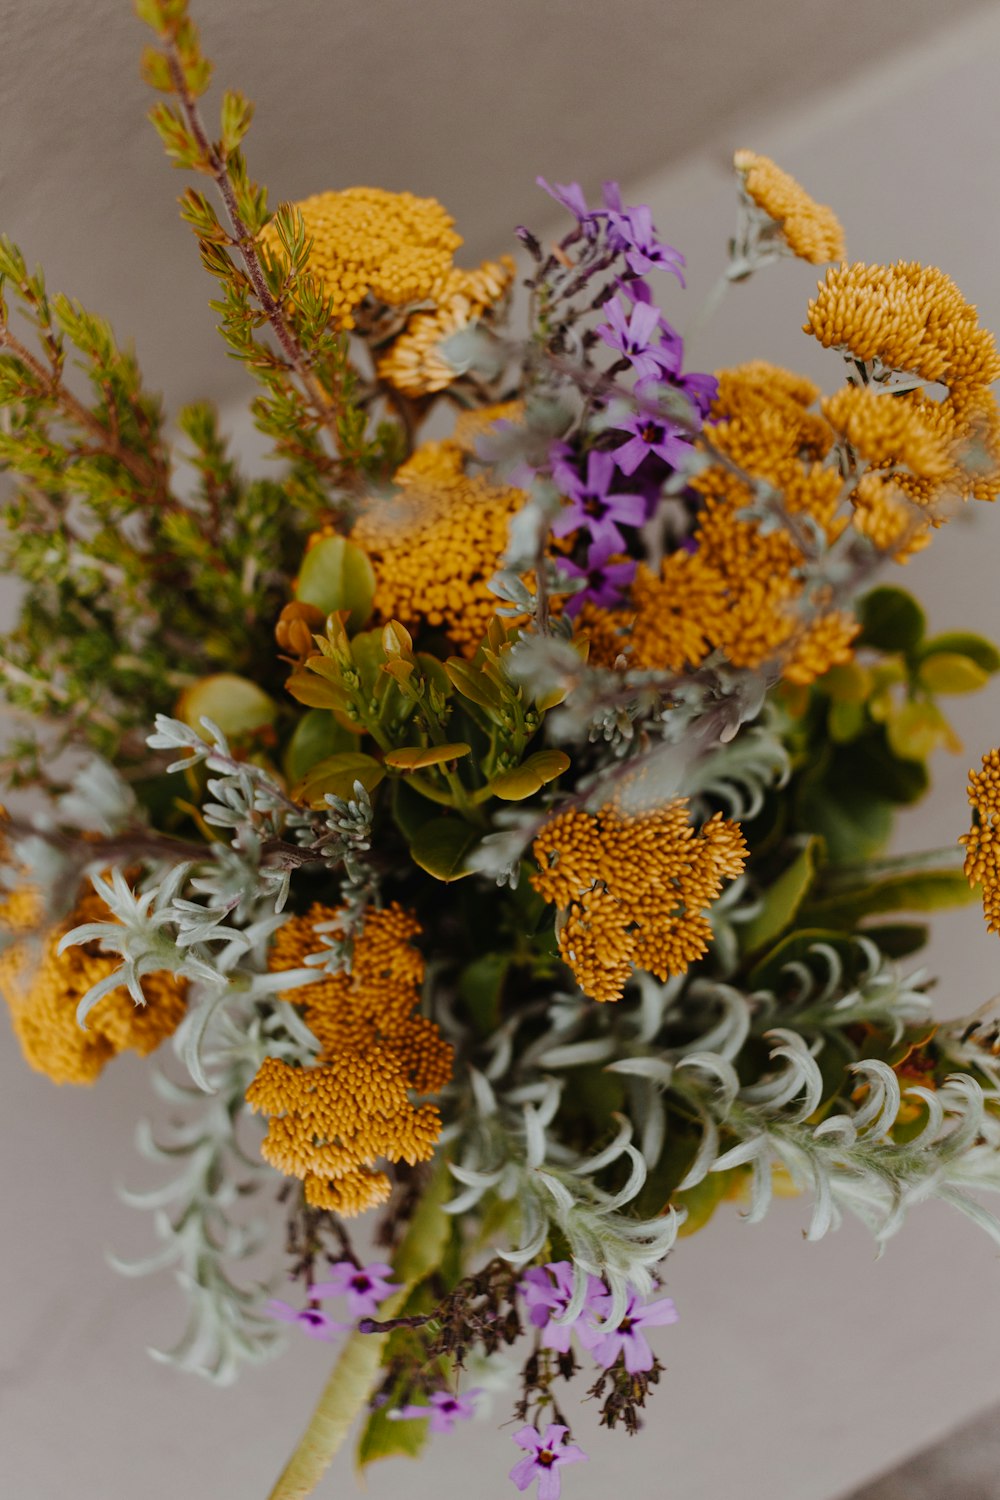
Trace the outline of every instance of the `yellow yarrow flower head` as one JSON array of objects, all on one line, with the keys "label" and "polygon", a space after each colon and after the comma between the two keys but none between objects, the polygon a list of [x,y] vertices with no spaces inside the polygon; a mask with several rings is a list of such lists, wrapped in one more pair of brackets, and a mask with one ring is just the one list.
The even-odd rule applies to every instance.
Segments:
[{"label": "yellow yarrow flower head", "polygon": [[830,268],[809,306],[804,330],[816,337],[824,347],[841,349],[865,364],[876,360],[889,369],[946,385],[953,394],[981,388],[1000,378],[1000,359],[993,334],[979,326],[976,308],[967,302],[953,281],[936,267],[925,267],[913,262],[898,262],[889,266],[856,264]]},{"label": "yellow yarrow flower head", "polygon": [[982,758],[982,770],[969,772],[968,799],[973,811],[972,828],[958,840],[967,849],[964,870],[971,886],[981,885],[984,912],[989,932],[1000,932],[1000,750],[992,749]]},{"label": "yellow yarrow flower head", "polygon": [[[453,255],[462,242],[451,217],[438,200],[373,188],[361,187],[315,194],[293,205],[301,215],[311,244],[307,268],[315,275],[332,304],[334,321],[345,330],[354,327],[354,310],[370,295],[389,307],[400,307],[429,298],[451,270]],[[270,227],[264,230],[263,243],[274,254],[281,254],[276,232]]]},{"label": "yellow yarrow flower head", "polygon": [[707,951],[713,933],[704,912],[720,894],[725,880],[737,877],[745,866],[746,848],[739,825],[716,814],[697,831],[690,825],[687,799],[677,799],[650,811],[626,812],[619,801],[608,803],[593,814],[574,808],[553,815],[534,840],[533,855],[540,869],[532,878],[533,887],[563,915],[558,934],[559,951],[586,995],[603,1002],[619,1000],[634,968],[645,970],[663,980],[685,970]]},{"label": "yellow yarrow flower head", "polygon": [[61,938],[74,926],[109,919],[108,909],[96,893],[83,894],[66,920],[42,934],[36,932],[42,909],[33,891],[15,891],[2,902],[0,925],[17,938],[0,953],[0,987],[9,1006],[13,1028],[28,1064],[58,1084],[92,1085],[111,1058],[128,1049],[146,1057],[177,1029],[186,1012],[187,982],[164,971],[145,974],[142,983],[147,1003],[138,1007],[125,987],[113,989],[89,1010],[85,1029],[77,1022],[77,1007],[88,991],[118,968],[119,958],[102,953],[93,943],[58,951]]},{"label": "yellow yarrow flower head", "polygon": [[[353,948],[351,973],[324,974],[317,982],[290,993],[322,1047],[314,1067],[296,1068],[278,1059],[266,1058],[246,1093],[251,1108],[271,1117],[261,1153],[276,1168],[303,1181],[307,1202],[350,1217],[389,1198],[390,1182],[377,1160],[416,1162],[429,1159],[440,1132],[440,1116],[435,1104],[413,1104],[411,1095],[440,1091],[451,1075],[453,1050],[430,1019],[417,1014],[425,961],[412,941],[421,931],[414,915],[396,905],[368,912]],[[321,946],[316,927],[339,921],[338,910],[315,905],[307,914],[291,918],[275,935],[268,964],[275,971],[301,967]]]},{"label": "yellow yarrow flower head", "polygon": [[744,190],[751,201],[778,225],[789,250],[798,257],[815,264],[841,260],[847,255],[842,226],[831,208],[816,202],[795,179],[781,169],[769,158],[742,148],[734,154],[734,166],[741,177]]},{"label": "yellow yarrow flower head", "polygon": [[379,623],[398,618],[412,627],[419,622],[443,631],[461,652],[471,657],[483,636],[498,602],[487,586],[499,568],[507,546],[509,522],[526,500],[523,491],[466,471],[466,454],[455,441],[424,442],[396,473],[397,497],[372,502],[356,523],[351,537],[368,554],[376,573],[375,615]]},{"label": "yellow yarrow flower head", "polygon": [[442,342],[471,324],[493,314],[506,295],[513,281],[516,268],[511,257],[505,255],[499,262],[486,262],[476,270],[468,271],[455,268],[431,292],[432,310],[415,312],[408,320],[404,331],[393,341],[390,351],[378,363],[378,376],[405,395],[416,398],[442,391],[457,378],[457,372],[440,351]]}]

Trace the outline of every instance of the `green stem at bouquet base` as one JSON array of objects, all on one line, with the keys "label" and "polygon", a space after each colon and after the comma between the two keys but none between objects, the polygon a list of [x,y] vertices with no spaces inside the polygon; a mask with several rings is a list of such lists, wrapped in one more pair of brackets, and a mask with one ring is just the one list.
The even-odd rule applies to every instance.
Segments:
[{"label": "green stem at bouquet base", "polygon": [[[308,1425],[269,1496],[269,1500],[304,1500],[311,1495],[346,1439],[355,1420],[371,1394],[389,1335],[354,1333],[343,1348]],[[392,1264],[402,1289],[380,1307],[380,1322],[392,1319],[401,1311],[414,1287],[439,1266],[449,1239],[452,1223],[443,1208],[452,1188],[446,1161],[439,1160]]]}]

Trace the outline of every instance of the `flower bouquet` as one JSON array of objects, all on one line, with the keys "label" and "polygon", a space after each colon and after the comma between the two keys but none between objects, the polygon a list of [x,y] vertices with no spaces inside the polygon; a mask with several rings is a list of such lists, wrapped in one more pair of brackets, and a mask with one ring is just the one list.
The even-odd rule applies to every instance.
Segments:
[{"label": "flower bouquet", "polygon": [[737,224],[718,292],[792,255],[828,268],[805,312],[805,333],[830,351],[831,391],[763,361],[711,373],[693,370],[662,304],[683,286],[684,258],[611,182],[595,207],[577,186],[540,184],[566,215],[556,244],[518,228],[518,255],[463,269],[453,219],[434,199],[341,186],[272,213],[241,152],[252,106],[226,91],[216,133],[201,110],[211,73],[184,0],[137,0],[154,41],[142,62],[168,157],[195,180],[179,200],[215,289],[221,335],[258,386],[251,411],[279,466],[245,475],[207,402],[182,409],[171,448],[161,407],[105,321],[47,287],[9,240],[0,241],[0,460],[14,479],[4,511],[9,565],[27,584],[0,666],[9,712],[25,724],[6,749],[0,981],[26,1061],[58,1083],[92,1084],[118,1052],[161,1053],[152,1079],[163,1104],[138,1141],[160,1173],[145,1201],[160,1243],[147,1269],[173,1268],[189,1302],[187,1326],[165,1358],[223,1383],[300,1333],[338,1345],[333,1374],[271,1500],[307,1496],[355,1424],[360,1460],[408,1454],[499,1400],[513,1421],[510,1480],[551,1500],[583,1453],[572,1431],[581,1369],[604,1426],[636,1434],[663,1373],[659,1355],[679,1312],[665,1289],[665,1257],[730,1199],[757,1222],[776,1193],[800,1195],[810,1240],[855,1213],[883,1244],[918,1201],[937,1195],[1000,1238],[980,1193],[1000,1189],[1000,1040],[988,1012],[935,1024],[926,974],[899,968],[927,939],[923,915],[981,888],[990,928],[1000,927],[1000,753],[971,776],[972,828],[950,849],[888,857],[896,810],[922,798],[932,751],[955,740],[938,699],[981,687],[1000,667],[1000,651],[973,633],[933,634],[914,598],[878,575],[915,555],[960,506],[1000,496],[1000,354],[951,279],[931,266],[850,264],[838,220],[766,157],[736,153]]}]

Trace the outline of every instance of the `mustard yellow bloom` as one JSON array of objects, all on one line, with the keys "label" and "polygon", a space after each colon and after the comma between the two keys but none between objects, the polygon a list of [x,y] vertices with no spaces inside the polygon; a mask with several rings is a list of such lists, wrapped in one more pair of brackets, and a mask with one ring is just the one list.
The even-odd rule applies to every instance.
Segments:
[{"label": "mustard yellow bloom", "polygon": [[[391,1191],[388,1176],[376,1166],[379,1158],[412,1163],[430,1158],[440,1132],[440,1115],[433,1103],[413,1104],[409,1095],[438,1092],[450,1078],[453,1052],[432,1021],[416,1014],[425,963],[412,941],[421,931],[415,917],[395,904],[383,910],[369,911],[353,948],[352,972],[327,975],[289,996],[304,1008],[306,1022],[322,1046],[315,1067],[297,1068],[275,1058],[266,1058],[246,1094],[252,1108],[271,1117],[261,1154],[279,1170],[303,1180],[307,1202],[350,1217],[386,1199]],[[293,917],[277,932],[268,958],[274,971],[300,967],[307,956],[320,948],[316,924],[338,920],[338,911],[315,905],[306,916]]]},{"label": "mustard yellow bloom", "polygon": [[1000,378],[1000,359],[993,334],[979,326],[976,308],[965,300],[955,283],[939,269],[912,262],[898,262],[890,266],[855,264],[829,268],[809,306],[805,327],[824,347],[844,349],[861,362],[879,361],[894,371],[916,374],[925,381],[944,383],[953,394],[981,388]]},{"label": "mustard yellow bloom", "polygon": [[351,535],[370,557],[376,574],[375,616],[378,621],[401,620],[411,629],[419,622],[444,631],[459,650],[472,656],[498,603],[487,585],[497,571],[506,548],[510,519],[525,501],[524,492],[466,472],[464,453],[456,442],[444,441],[423,443],[394,476],[400,493],[390,501],[374,501],[358,520]]},{"label": "mustard yellow bloom", "polygon": [[[293,205],[301,214],[311,245],[307,262],[332,304],[334,321],[347,330],[354,326],[354,310],[368,295],[393,308],[429,298],[451,270],[454,251],[463,243],[448,212],[434,199],[364,187],[315,194]],[[276,232],[270,226],[264,231],[263,242],[275,254],[281,254]]]},{"label": "mustard yellow bloom", "polygon": [[797,256],[816,265],[845,259],[846,251],[843,229],[832,209],[813,200],[795,179],[781,169],[769,158],[744,149],[734,153],[734,165],[742,180],[745,192],[760,209],[778,224],[789,249]]},{"label": "mustard yellow bloom", "polygon": [[1000,932],[1000,750],[994,749],[983,756],[981,772],[970,771],[968,798],[973,811],[972,828],[958,840],[967,849],[964,870],[971,886],[981,885],[983,906],[989,932]]},{"label": "mustard yellow bloom", "polygon": [[145,1057],[177,1029],[186,1011],[186,982],[164,971],[144,975],[142,985],[147,1004],[138,1007],[125,987],[115,988],[91,1007],[84,1030],[76,1020],[77,1007],[88,990],[117,969],[120,960],[104,953],[93,943],[57,951],[63,934],[81,923],[110,920],[108,909],[95,892],[83,895],[66,921],[36,937],[33,933],[41,914],[37,899],[31,890],[19,890],[4,898],[0,925],[17,936],[0,954],[0,987],[9,1006],[13,1028],[28,1064],[58,1084],[92,1085],[111,1057],[130,1049]]},{"label": "mustard yellow bloom", "polygon": [[378,373],[383,380],[407,396],[417,398],[443,390],[456,379],[456,371],[438,349],[442,341],[492,312],[508,291],[515,274],[514,261],[505,255],[499,262],[486,262],[475,271],[453,268],[429,294],[434,304],[432,310],[416,312],[410,316],[402,333],[395,338],[388,353],[378,361]]},{"label": "mustard yellow bloom", "polygon": [[741,874],[747,852],[739,825],[716,814],[697,833],[690,823],[687,800],[678,799],[652,811],[630,814],[611,802],[592,815],[579,809],[569,809],[550,818],[534,841],[533,854],[540,870],[531,878],[535,889],[564,914],[557,945],[584,993],[599,1001],[619,1000],[634,967],[648,971],[662,979],[685,970],[708,950],[712,929],[703,913],[721,893],[724,880]]}]

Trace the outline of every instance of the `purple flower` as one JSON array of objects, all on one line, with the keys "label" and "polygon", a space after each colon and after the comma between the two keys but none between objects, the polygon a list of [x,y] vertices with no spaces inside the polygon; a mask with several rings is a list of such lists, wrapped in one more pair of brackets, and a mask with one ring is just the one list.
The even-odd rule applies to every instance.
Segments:
[{"label": "purple flower", "polygon": [[586,479],[581,478],[576,469],[560,458],[553,467],[553,478],[571,503],[564,506],[552,524],[552,532],[560,538],[583,527],[587,529],[595,543],[608,543],[613,551],[625,549],[625,539],[619,529],[619,523],[638,527],[645,519],[645,502],[641,495],[622,493],[608,493],[615,476],[615,460],[609,452],[592,451],[588,454]]},{"label": "purple flower", "polygon": [[[636,1292],[630,1292],[624,1316],[617,1329],[604,1333],[597,1329],[598,1337],[590,1346],[595,1361],[607,1369],[623,1354],[626,1372],[633,1373],[652,1369],[655,1357],[642,1329],[676,1323],[679,1316],[671,1298],[663,1298],[645,1305]],[[606,1293],[603,1297],[595,1299],[592,1309],[598,1316],[606,1317],[611,1305],[611,1296]]]},{"label": "purple flower", "polygon": [[593,218],[592,212],[588,209],[582,188],[579,183],[563,184],[550,184],[544,177],[538,176],[535,183],[583,224]]},{"label": "purple flower", "polygon": [[428,1405],[409,1404],[393,1414],[398,1419],[430,1418],[429,1429],[431,1433],[450,1433],[457,1421],[472,1418],[475,1414],[475,1397],[480,1394],[480,1388],[475,1388],[462,1397],[447,1391],[438,1391],[431,1394]]},{"label": "purple flower", "polygon": [[641,276],[655,269],[667,270],[676,276],[683,287],[685,283],[682,271],[685,261],[682,254],[657,238],[650,208],[646,204],[621,210],[613,210],[608,213],[610,240],[613,247],[623,252],[629,269]]},{"label": "purple flower", "polygon": [[265,1312],[273,1318],[300,1326],[304,1333],[313,1338],[329,1340],[334,1333],[345,1329],[348,1325],[337,1322],[319,1308],[310,1306],[300,1310],[279,1299],[272,1299],[265,1306]]},{"label": "purple flower", "polygon": [[586,1460],[587,1456],[578,1446],[564,1444],[564,1437],[568,1430],[564,1425],[550,1424],[543,1435],[531,1426],[525,1426],[512,1436],[518,1447],[529,1450],[510,1472],[510,1477],[519,1491],[524,1491],[534,1480],[538,1480],[537,1500],[557,1500],[561,1492],[561,1479],[558,1470],[563,1465]]},{"label": "purple flower", "polygon": [[400,1288],[388,1279],[392,1274],[392,1267],[384,1263],[377,1263],[367,1267],[359,1267],[349,1260],[344,1260],[333,1265],[330,1269],[330,1279],[313,1287],[313,1295],[320,1298],[343,1295],[347,1296],[349,1316],[354,1320],[375,1315],[381,1302]]},{"label": "purple flower", "polygon": [[690,441],[682,429],[667,420],[649,412],[635,412],[619,424],[622,431],[630,433],[629,439],[613,451],[612,456],[624,475],[632,476],[647,456],[653,454],[672,467],[679,467],[690,454]]},{"label": "purple flower", "polygon": [[619,351],[631,364],[637,376],[646,377],[658,374],[669,362],[668,351],[661,345],[654,345],[653,338],[662,326],[660,309],[654,304],[637,301],[628,316],[620,299],[616,295],[603,305],[609,321],[597,327],[596,332],[610,347]]},{"label": "purple flower", "polygon": [[559,1353],[568,1353],[574,1328],[586,1347],[599,1335],[585,1319],[592,1313],[594,1299],[607,1293],[603,1283],[595,1276],[588,1277],[588,1290],[582,1307],[574,1320],[564,1323],[556,1321],[566,1313],[572,1299],[574,1282],[571,1262],[562,1261],[529,1269],[521,1279],[520,1290],[527,1306],[529,1322],[539,1331],[541,1346]]},{"label": "purple flower", "polygon": [[582,567],[568,560],[560,559],[559,564],[560,571],[585,580],[585,587],[568,599],[565,612],[573,618],[588,600],[604,608],[613,608],[623,603],[623,593],[634,577],[637,563],[631,558],[615,563],[609,561],[616,548],[606,542],[595,542],[588,549],[586,566]]}]

